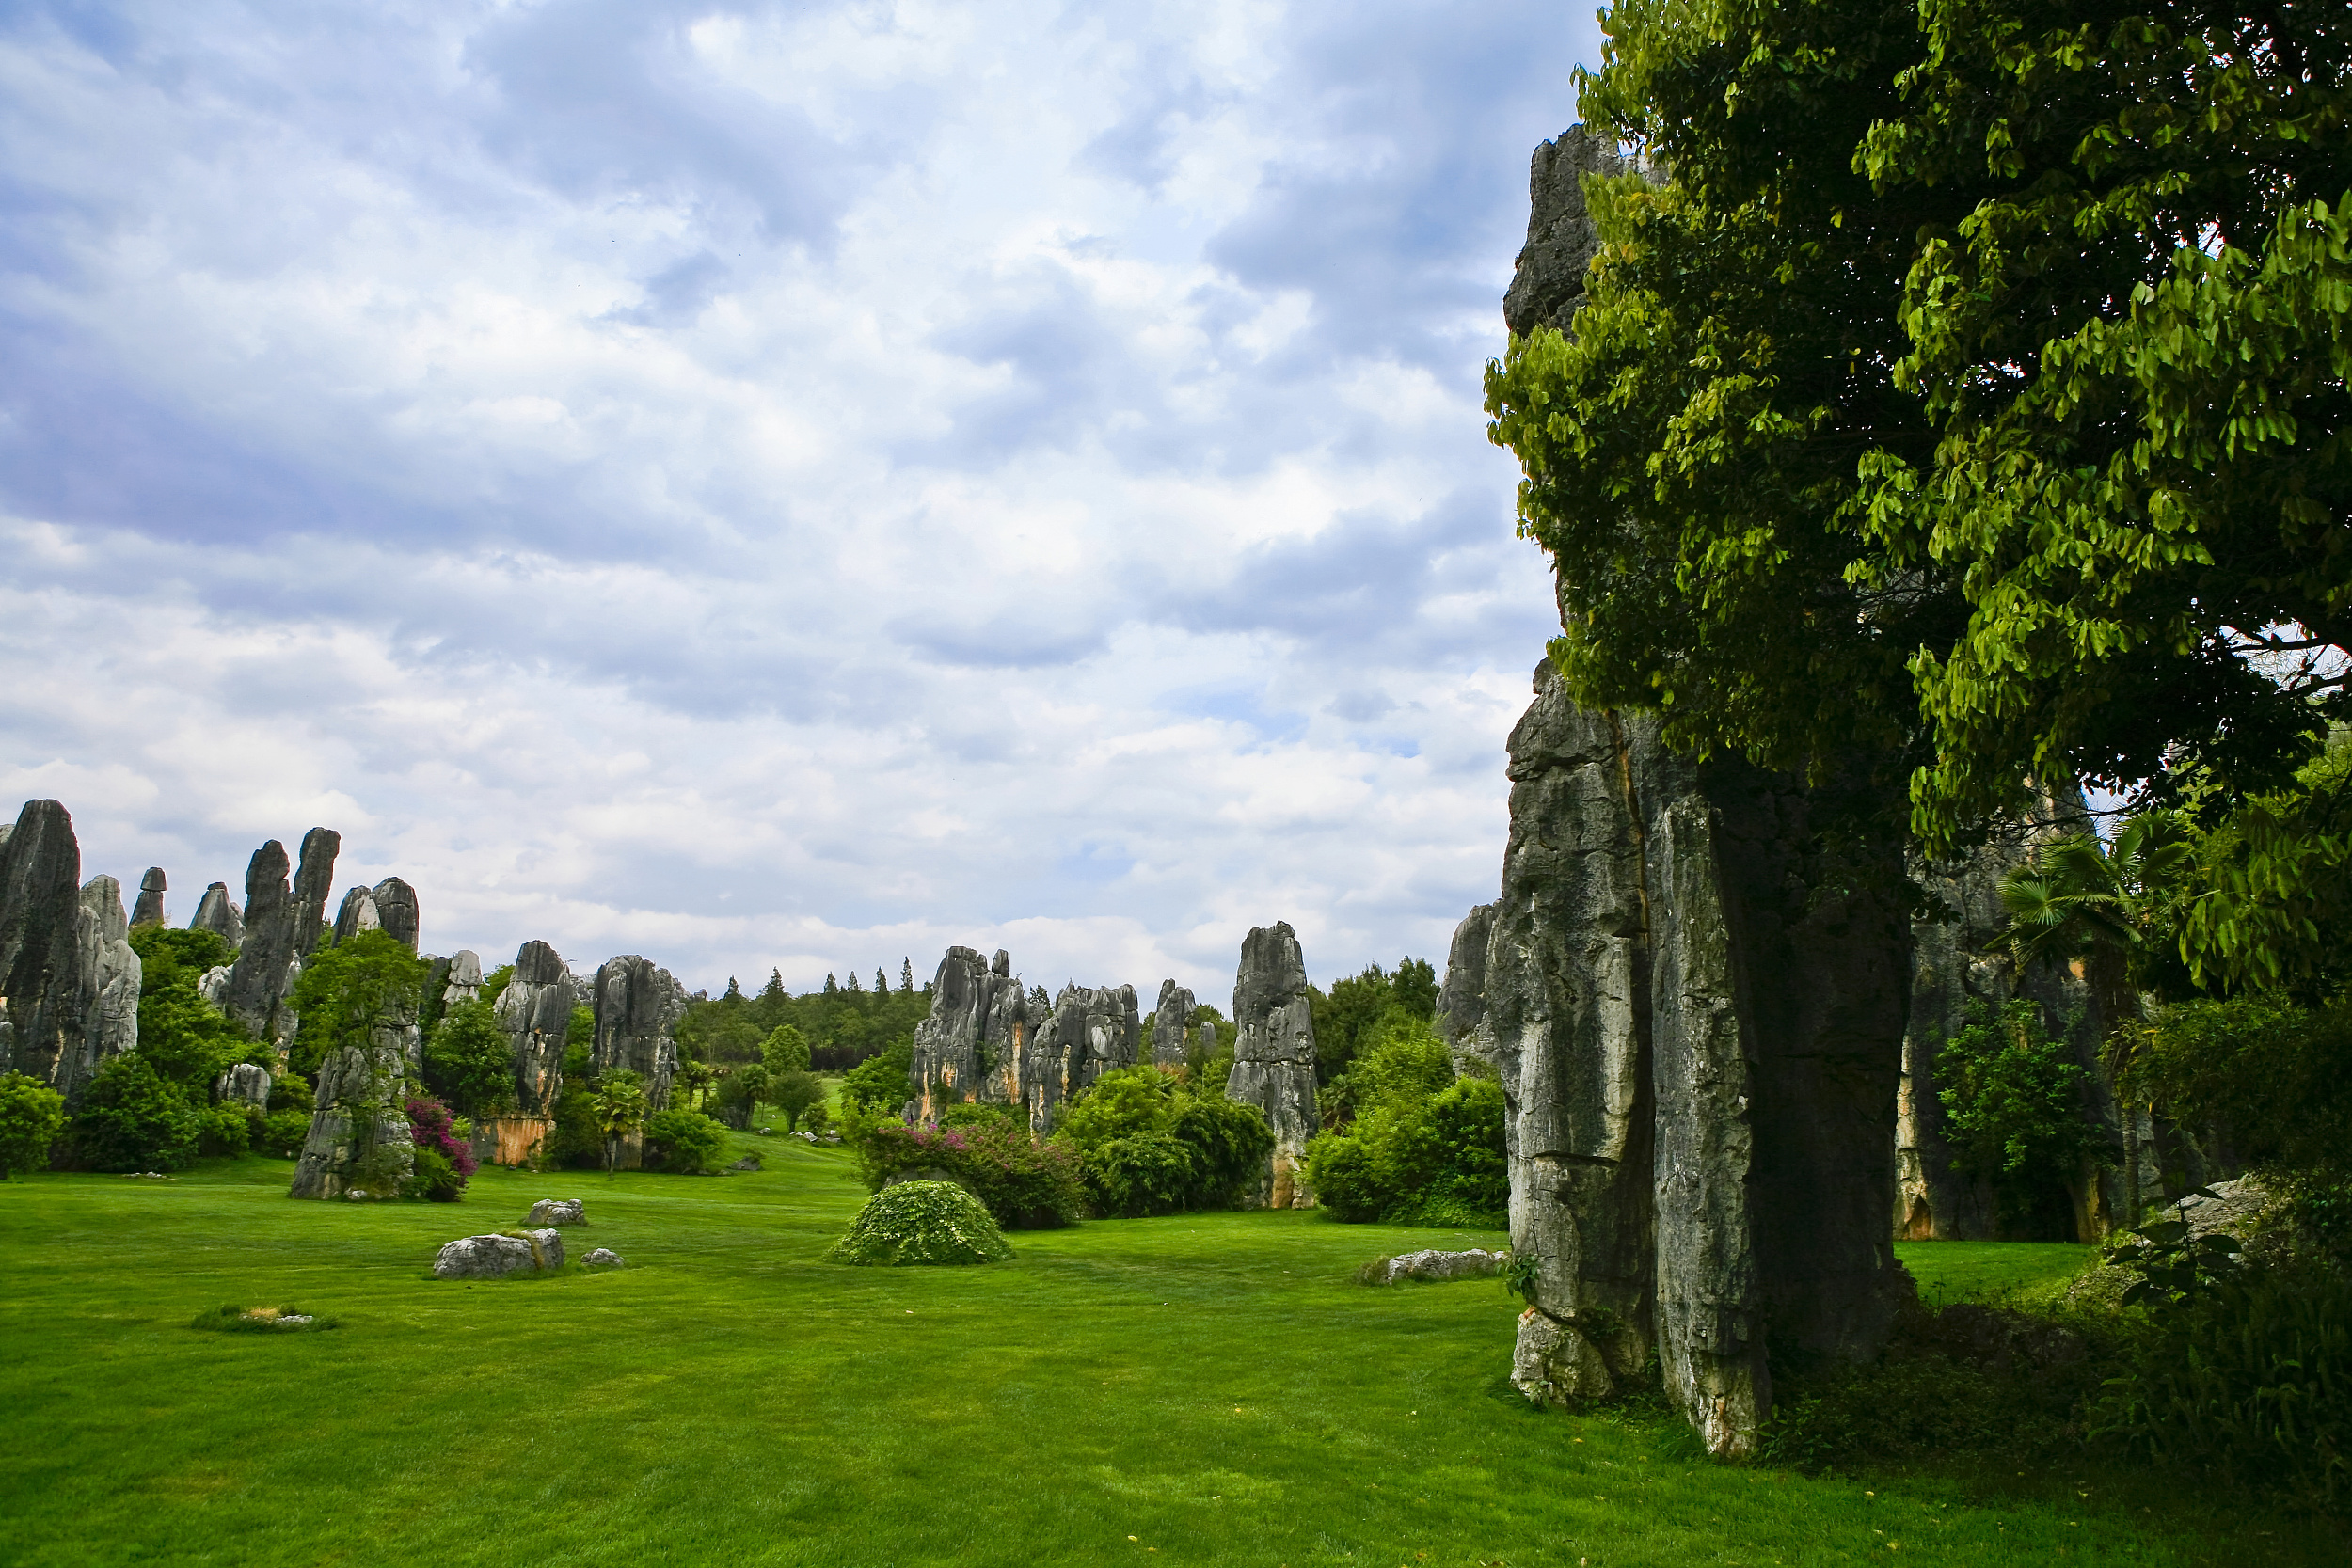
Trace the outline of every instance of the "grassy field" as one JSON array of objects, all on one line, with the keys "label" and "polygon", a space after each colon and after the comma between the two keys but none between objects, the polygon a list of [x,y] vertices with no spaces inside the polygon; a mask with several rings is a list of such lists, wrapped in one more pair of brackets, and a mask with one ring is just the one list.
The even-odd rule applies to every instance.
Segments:
[{"label": "grassy field", "polygon": [[[0,1560],[9,1563],[1224,1564],[1534,1565],[2342,1561],[2344,1542],[2092,1471],[1948,1480],[1821,1480],[1697,1461],[1673,1423],[1644,1418],[1530,1413],[1504,1383],[1516,1306],[1493,1280],[1375,1290],[1349,1281],[1367,1258],[1426,1244],[1498,1243],[1499,1236],[1335,1226],[1307,1213],[1253,1213],[1114,1223],[1018,1236],[1011,1263],[964,1270],[847,1270],[818,1260],[863,1198],[841,1153],[752,1137],[769,1169],[723,1179],[484,1172],[462,1206],[291,1203],[283,1161],[223,1162],[168,1182],[55,1175],[0,1183]],[[537,1196],[584,1196],[593,1224],[566,1244],[621,1251],[628,1270],[469,1286],[429,1276],[437,1245],[456,1234],[515,1226]],[[2062,1278],[2082,1249],[1924,1244],[1900,1249],[1924,1284],[1948,1299]],[[336,1332],[277,1336],[197,1333],[189,1319],[222,1303],[288,1304],[342,1320]]]}]

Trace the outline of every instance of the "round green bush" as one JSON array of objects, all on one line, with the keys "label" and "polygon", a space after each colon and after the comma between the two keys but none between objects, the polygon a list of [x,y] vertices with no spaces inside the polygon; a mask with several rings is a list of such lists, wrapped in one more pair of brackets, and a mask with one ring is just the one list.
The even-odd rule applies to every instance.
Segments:
[{"label": "round green bush", "polygon": [[985,1263],[1009,1258],[1012,1250],[985,1206],[962,1186],[950,1181],[913,1180],[887,1187],[868,1200],[841,1242],[827,1255],[832,1261],[861,1265]]}]

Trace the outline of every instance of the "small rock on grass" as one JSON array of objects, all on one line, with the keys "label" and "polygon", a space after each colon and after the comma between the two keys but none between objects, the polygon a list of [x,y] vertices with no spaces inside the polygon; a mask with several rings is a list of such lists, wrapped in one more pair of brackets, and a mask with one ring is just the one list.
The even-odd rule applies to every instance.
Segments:
[{"label": "small rock on grass", "polygon": [[585,1224],[584,1201],[578,1199],[542,1199],[533,1203],[525,1224],[534,1227]]},{"label": "small rock on grass", "polygon": [[1365,1284],[1387,1285],[1406,1280],[1438,1281],[1472,1277],[1491,1277],[1499,1273],[1511,1255],[1507,1251],[1476,1249],[1455,1251],[1426,1249],[1375,1260],[1359,1272],[1359,1278]]},{"label": "small rock on grass", "polygon": [[624,1266],[625,1260],[616,1253],[608,1248],[598,1247],[587,1254],[583,1260],[584,1266],[590,1268],[616,1268]]},{"label": "small rock on grass", "polygon": [[442,1278],[496,1278],[520,1273],[555,1272],[564,1266],[564,1248],[561,1233],[551,1227],[517,1233],[491,1233],[458,1239],[442,1246],[434,1265],[434,1275]]}]

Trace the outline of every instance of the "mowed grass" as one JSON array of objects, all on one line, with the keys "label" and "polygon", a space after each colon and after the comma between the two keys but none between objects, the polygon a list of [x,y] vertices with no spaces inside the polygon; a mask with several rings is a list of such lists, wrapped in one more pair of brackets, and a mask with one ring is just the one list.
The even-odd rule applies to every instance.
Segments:
[{"label": "mowed grass", "polygon": [[[770,1168],[723,1179],[483,1172],[461,1206],[293,1203],[284,1161],[224,1162],[167,1182],[59,1175],[0,1182],[0,1560],[11,1563],[1228,1564],[1533,1565],[2341,1561],[2339,1537],[2102,1473],[1864,1481],[1712,1465],[1693,1456],[1677,1423],[1651,1415],[1531,1413],[1506,1385],[1517,1305],[1493,1280],[1369,1290],[1349,1277],[1371,1256],[1435,1244],[1500,1244],[1499,1235],[1339,1226],[1304,1212],[1175,1217],[1017,1235],[1013,1261],[977,1269],[850,1270],[820,1261],[863,1198],[843,1153],[781,1138],[741,1139]],[[468,1286],[429,1276],[437,1245],[459,1234],[516,1226],[537,1196],[585,1196],[592,1226],[566,1234],[573,1258],[607,1244],[630,1259],[628,1271]],[[337,1332],[282,1337],[198,1333],[189,1319],[224,1303],[287,1304],[342,1320]],[[1925,1282],[1949,1260],[1970,1290],[1994,1285],[2004,1255],[2035,1278],[2054,1265],[2046,1248],[1904,1247]]]}]

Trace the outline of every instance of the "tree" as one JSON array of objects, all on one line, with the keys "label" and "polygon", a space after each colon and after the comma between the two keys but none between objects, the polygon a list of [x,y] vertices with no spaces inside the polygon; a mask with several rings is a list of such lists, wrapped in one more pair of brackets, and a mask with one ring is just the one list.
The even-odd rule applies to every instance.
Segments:
[{"label": "tree", "polygon": [[898,1108],[914,1097],[911,1078],[913,1042],[911,1035],[902,1037],[876,1055],[850,1070],[842,1079],[841,1091],[845,1100],[855,1100],[884,1115],[896,1115]]},{"label": "tree", "polygon": [[174,1170],[187,1165],[197,1156],[202,1118],[181,1087],[160,1075],[138,1052],[115,1056],[101,1066],[86,1089],[72,1120],[73,1137],[84,1157],[98,1169],[107,1171]]},{"label": "tree", "polygon": [[729,975],[722,1001],[739,1004],[746,1000],[735,976]]},{"label": "tree", "polygon": [[63,1096],[25,1074],[9,1072],[0,1075],[0,1179],[47,1167],[51,1150],[64,1125]]},{"label": "tree", "polygon": [[139,1005],[139,1051],[151,1067],[192,1097],[201,1098],[220,1072],[251,1051],[254,1043],[230,1020],[202,997],[198,986],[204,973],[234,957],[225,941],[210,929],[178,930],[148,925],[133,930],[129,942],[141,959],[141,991]]},{"label": "tree", "polygon": [[1605,15],[1606,65],[1581,85],[1584,118],[1672,174],[1587,180],[1601,245],[1571,338],[1544,327],[1517,340],[1487,377],[1493,437],[1521,458],[1520,527],[1553,554],[1566,617],[1554,659],[1578,701],[1659,710],[1671,744],[1827,777],[1866,759],[1884,784],[1908,775],[1911,829],[1939,854],[2014,802],[2026,778],[2073,778],[2161,800],[2193,773],[2232,801],[2283,782],[2345,700],[2340,665],[2352,601],[2352,451],[2344,442],[2352,246],[2344,205],[2347,29],[2315,27],[2307,10],[2140,1],[2077,22],[2007,0],[1842,1],[1808,8],[1626,0]]},{"label": "tree", "polygon": [[739,1065],[728,1070],[718,1082],[717,1101],[731,1123],[747,1130],[756,1117],[758,1102],[771,1092],[771,1075],[769,1069],[756,1061]]},{"label": "tree", "polygon": [[390,1020],[415,1019],[431,966],[394,937],[381,931],[366,931],[334,947],[322,947],[306,961],[293,997],[300,1021],[291,1056],[294,1069],[310,1075],[337,1050],[366,1047],[371,1030]]},{"label": "tree", "polygon": [[914,984],[911,962],[911,958],[902,958],[902,963],[899,989],[900,995],[913,995],[914,989]]},{"label": "tree", "polygon": [[2084,1117],[2080,1102],[2085,1074],[2067,1044],[2045,1034],[2039,1003],[2018,998],[1995,1011],[1984,1002],[1974,1005],[1968,1022],[1940,1050],[1934,1066],[1956,1170],[1991,1179],[2004,1212],[2015,1222],[2054,1233],[2040,1239],[2072,1239],[2076,1227],[2071,1215],[2063,1225],[2039,1211],[2042,1196],[2060,1187],[2072,1192],[2076,1208],[2087,1212],[2086,1166],[2112,1164],[2120,1151],[2108,1145],[2106,1132]]},{"label": "tree", "polygon": [[617,1069],[601,1074],[595,1082],[591,1094],[595,1120],[604,1138],[605,1167],[609,1176],[612,1171],[620,1139],[643,1126],[650,1105],[642,1077],[631,1070]]},{"label": "tree", "polygon": [[495,1116],[513,1109],[516,1097],[515,1067],[512,1043],[488,1006],[476,998],[462,1001],[450,1007],[423,1043],[424,1081],[434,1094],[469,1118]]},{"label": "tree", "polygon": [[797,1130],[800,1117],[812,1106],[822,1102],[825,1098],[825,1087],[815,1075],[803,1069],[789,1069],[774,1075],[768,1093],[768,1101],[787,1115],[788,1131]]},{"label": "tree", "polygon": [[783,1001],[787,995],[781,977],[780,969],[771,968],[771,974],[759,993],[758,1000],[763,1003],[774,1003]]},{"label": "tree", "polygon": [[810,1048],[800,1030],[790,1024],[783,1024],[772,1030],[760,1046],[760,1058],[771,1074],[807,1070],[811,1065]]}]

